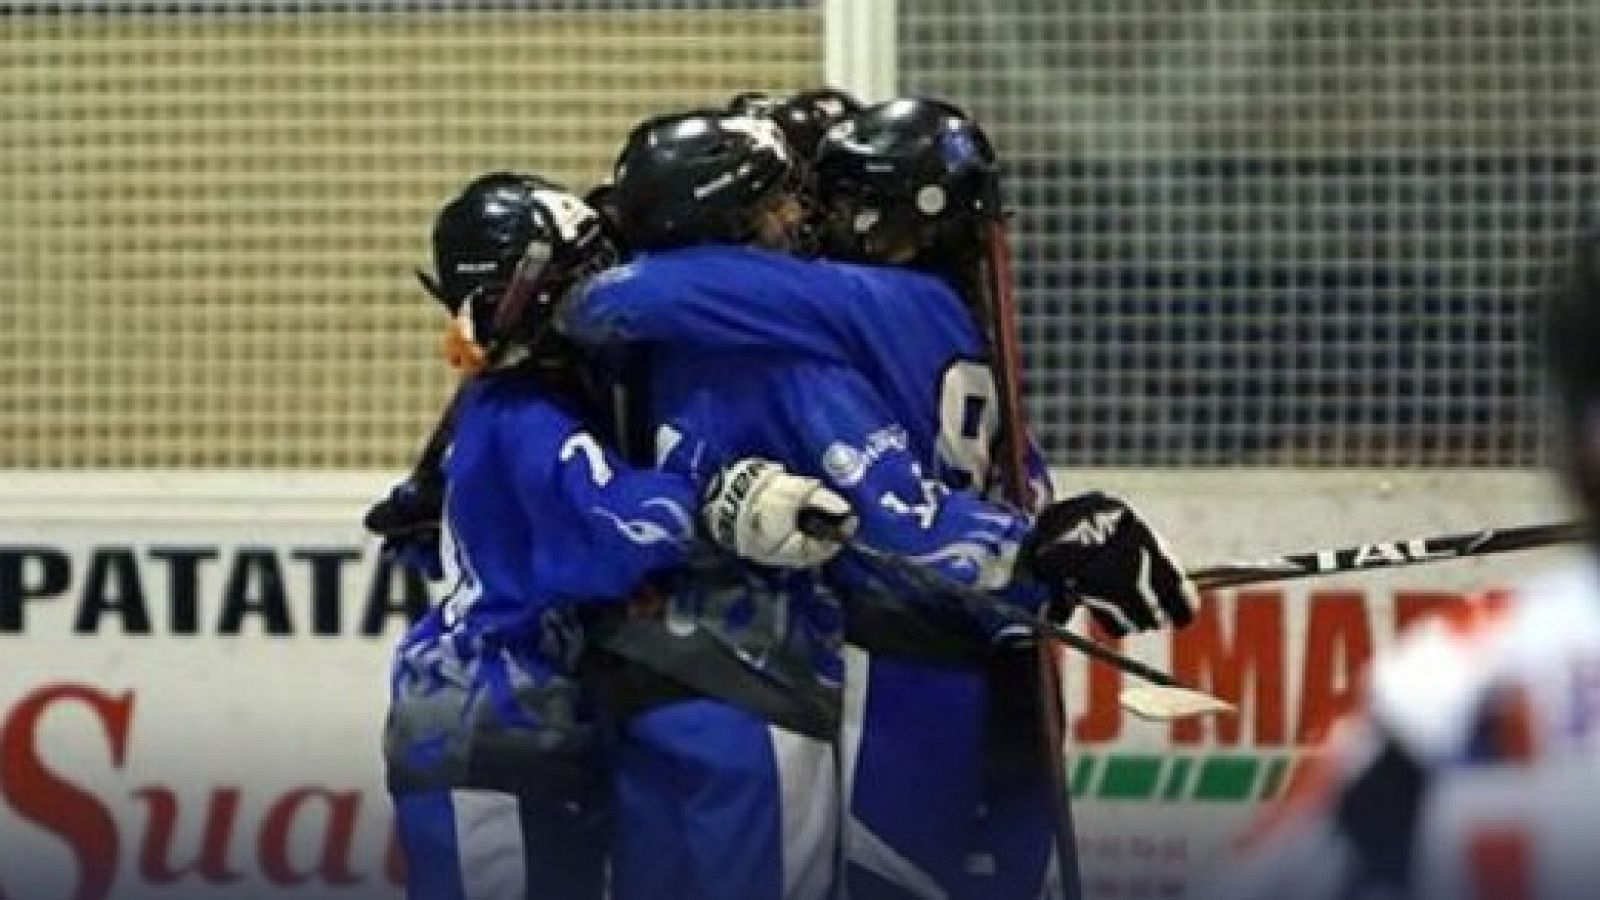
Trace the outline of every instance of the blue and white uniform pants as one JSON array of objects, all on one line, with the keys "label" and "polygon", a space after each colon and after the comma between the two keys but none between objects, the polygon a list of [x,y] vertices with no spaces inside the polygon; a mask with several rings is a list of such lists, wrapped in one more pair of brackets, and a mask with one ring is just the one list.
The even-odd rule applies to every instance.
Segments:
[{"label": "blue and white uniform pants", "polygon": [[841,751],[847,808],[841,838],[845,859],[845,879],[849,900],[1024,900],[1063,897],[1056,842],[1057,816],[1051,776],[1032,760],[996,765],[992,746],[990,680],[984,671],[928,665],[877,655],[847,646]]},{"label": "blue and white uniform pants", "polygon": [[396,653],[384,747],[389,788],[397,816],[397,830],[406,866],[408,900],[602,900],[605,895],[605,864],[610,844],[611,800],[605,762],[583,691],[574,680],[557,673],[525,642],[462,638],[444,631],[436,614],[417,624]]},{"label": "blue and white uniform pants", "polygon": [[615,753],[617,823],[614,874],[614,900],[825,900],[834,896],[837,882],[839,799],[834,745],[779,728],[737,707],[714,700],[699,698],[669,703],[638,714],[623,724]]}]

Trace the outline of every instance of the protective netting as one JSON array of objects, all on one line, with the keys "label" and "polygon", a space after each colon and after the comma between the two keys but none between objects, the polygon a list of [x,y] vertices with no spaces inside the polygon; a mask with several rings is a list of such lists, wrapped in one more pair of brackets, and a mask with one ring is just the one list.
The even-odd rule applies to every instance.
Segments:
[{"label": "protective netting", "polygon": [[822,21],[816,2],[734,2],[0,4],[0,378],[0,467],[395,467],[411,458],[449,387],[437,350],[440,315],[420,298],[409,269],[425,259],[430,216],[450,191],[489,168],[528,168],[582,187],[603,173],[628,126],[649,112],[723,100],[744,89],[789,90],[821,81]]},{"label": "protective netting", "polygon": [[1588,0],[1209,0],[899,0],[901,92],[947,95],[967,104],[990,126],[1009,161],[1009,195],[1016,208],[1032,412],[1055,463],[1183,466],[1244,464],[1524,466],[1541,459],[1539,372],[1532,346],[1535,297],[1548,280],[1549,263],[1578,226],[1589,224],[1600,154],[1600,7]]},{"label": "protective netting", "polygon": [[[1586,0],[1315,0],[1291,4],[1254,0],[899,0],[900,87],[967,103],[990,125],[1007,157],[1015,206],[1033,415],[1055,461],[1064,464],[1530,465],[1541,458],[1537,362],[1529,348],[1534,298],[1559,247],[1589,215],[1600,156],[1600,9]],[[437,315],[418,299],[407,269],[424,257],[427,217],[450,189],[487,167],[528,167],[583,185],[600,173],[628,124],[650,111],[722,99],[737,90],[814,85],[822,76],[822,4],[796,1],[208,3],[0,4],[0,145],[0,467],[213,466],[377,467],[404,462],[448,387],[435,351]]]}]

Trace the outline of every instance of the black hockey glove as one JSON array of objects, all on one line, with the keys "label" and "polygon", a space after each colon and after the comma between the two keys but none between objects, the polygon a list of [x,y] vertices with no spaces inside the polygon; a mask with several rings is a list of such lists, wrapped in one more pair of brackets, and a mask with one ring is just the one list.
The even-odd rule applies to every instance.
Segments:
[{"label": "black hockey glove", "polygon": [[370,507],[363,519],[363,525],[370,532],[382,538],[381,555],[432,580],[444,577],[440,552],[440,534],[443,504],[443,485],[409,479],[395,485],[388,495]]},{"label": "black hockey glove", "polygon": [[1053,503],[1044,509],[1022,547],[1020,563],[1032,577],[1063,593],[1079,596],[1102,626],[1112,635],[1159,629],[1164,622],[1178,628],[1192,621],[1198,600],[1194,586],[1156,532],[1124,500],[1099,492],[1088,492]]}]

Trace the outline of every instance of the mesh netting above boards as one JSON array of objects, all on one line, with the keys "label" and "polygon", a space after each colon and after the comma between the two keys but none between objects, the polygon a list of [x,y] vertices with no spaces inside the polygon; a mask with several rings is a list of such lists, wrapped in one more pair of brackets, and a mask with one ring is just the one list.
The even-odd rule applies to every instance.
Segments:
[{"label": "mesh netting above boards", "polygon": [[[899,77],[904,92],[942,94],[975,109],[1005,152],[1015,208],[1033,416],[1055,462],[1065,465],[1532,465],[1542,458],[1533,304],[1557,250],[1590,215],[1600,160],[1600,10],[1584,0],[1518,2],[1181,0],[899,0]],[[486,167],[529,167],[582,186],[601,172],[629,123],[649,112],[723,99],[744,88],[788,89],[820,81],[824,40],[821,2],[212,2],[0,4],[0,274],[7,288],[0,323],[0,467],[378,467],[404,464],[448,387],[435,350],[436,316],[415,292],[408,270],[425,256],[427,218],[448,191]]]},{"label": "mesh netting above boards", "polygon": [[1008,196],[1019,213],[1017,243],[1032,414],[1055,462],[1068,465],[1528,465],[1540,462],[1543,446],[1534,312],[1554,258],[1592,211],[1600,158],[1600,8],[1585,0],[1493,2],[1334,0],[1290,4],[1251,0],[995,0],[983,3],[899,0],[901,92],[946,95],[968,104],[992,130],[1008,162]]},{"label": "mesh netting above boards", "polygon": [[742,89],[784,91],[820,82],[822,73],[821,13],[814,2],[712,2],[3,4],[0,12],[0,276],[6,295],[0,311],[0,467],[399,467],[413,455],[449,387],[438,351],[439,316],[417,290],[410,269],[425,261],[430,216],[451,191],[490,168],[524,168],[583,186],[601,176],[628,127],[648,113],[725,100]]}]

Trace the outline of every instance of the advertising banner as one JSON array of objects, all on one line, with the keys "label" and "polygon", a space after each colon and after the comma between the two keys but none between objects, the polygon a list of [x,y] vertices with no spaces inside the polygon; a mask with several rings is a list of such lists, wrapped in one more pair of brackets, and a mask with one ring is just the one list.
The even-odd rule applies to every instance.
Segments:
[{"label": "advertising banner", "polygon": [[105,482],[100,489],[46,480],[29,493],[9,478],[0,501],[0,891],[9,900],[136,898],[392,897],[400,882],[388,800],[383,790],[379,737],[385,703],[388,649],[428,602],[427,585],[380,561],[358,526],[360,514],[383,480],[172,477],[168,483]]},{"label": "advertising banner", "polygon": [[[17,900],[136,898],[395,897],[402,879],[379,753],[389,647],[429,601],[428,586],[383,562],[357,525],[361,509],[385,485],[382,477],[174,476],[15,476],[0,486],[0,899]],[[1279,795],[1328,723],[1354,700],[1362,667],[1408,625],[1448,607],[1470,590],[1516,582],[1555,561],[1560,552],[1543,551],[1220,592],[1208,598],[1196,625],[1180,634],[1130,639],[1124,648],[1240,705],[1237,718],[1156,726],[1133,720],[1117,708],[1118,674],[1070,659],[1071,776],[1087,887],[1096,899],[1188,897],[1263,802]],[[1459,473],[1401,478],[1373,473],[1094,473],[1088,481],[1120,492],[1140,506],[1191,566],[1370,541],[1379,556],[1390,539],[1551,520],[1562,514],[1544,474]]]}]

